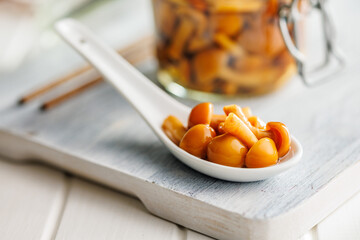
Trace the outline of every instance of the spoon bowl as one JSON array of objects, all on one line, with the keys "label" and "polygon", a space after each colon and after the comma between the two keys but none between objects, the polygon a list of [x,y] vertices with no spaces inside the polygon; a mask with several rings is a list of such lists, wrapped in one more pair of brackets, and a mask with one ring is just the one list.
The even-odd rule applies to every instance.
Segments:
[{"label": "spoon bowl", "polygon": [[65,19],[60,21],[56,24],[55,28],[65,41],[67,42],[95,67],[114,88],[123,95],[128,102],[134,107],[164,144],[175,157],[190,167],[202,173],[218,179],[237,182],[248,182],[262,180],[276,175],[287,170],[295,165],[300,161],[302,154],[302,148],[299,142],[293,136],[291,147],[289,153],[282,158],[278,164],[269,167],[261,168],[238,168],[225,166],[213,163],[196,157],[183,150],[171,141],[161,129],[162,121],[169,115],[176,115],[183,123],[186,122],[191,109],[173,98],[160,89],[125,60],[112,49],[103,43],[88,29],[80,23],[72,19]]}]

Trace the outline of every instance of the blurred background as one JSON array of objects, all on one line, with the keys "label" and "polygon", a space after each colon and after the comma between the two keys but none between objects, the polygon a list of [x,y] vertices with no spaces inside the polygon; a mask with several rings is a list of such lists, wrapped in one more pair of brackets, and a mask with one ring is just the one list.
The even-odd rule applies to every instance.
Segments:
[{"label": "blurred background", "polygon": [[[54,90],[35,100],[35,103],[22,108],[13,107],[20,97],[40,87],[64,77],[86,66],[86,62],[53,31],[53,24],[59,19],[69,17],[77,19],[85,24],[115,49],[119,50],[149,36],[153,36],[155,31],[152,9],[152,1],[148,0],[6,0],[0,0],[0,109],[4,106],[4,122],[15,129],[21,129],[27,134],[34,135],[34,129],[47,130],[43,136],[60,135],[60,140],[66,126],[78,127],[79,132],[110,130],[105,132],[110,140],[104,144],[116,143],[113,126],[118,127],[117,122],[124,114],[123,108],[132,115],[123,124],[139,121],[140,117],[126,104],[119,108],[120,103],[123,102],[109,86],[104,85],[90,92],[87,96],[74,99],[70,104],[65,104],[48,114],[39,114],[38,108],[43,102],[62,94],[67,90]],[[275,93],[257,97],[237,99],[236,101],[261,113],[264,118],[269,120],[274,117],[273,110],[282,113],[276,116],[276,120],[288,123],[294,134],[310,146],[312,142],[308,140],[313,138],[312,132],[303,131],[321,129],[330,140],[327,125],[332,123],[338,131],[330,137],[345,136],[348,143],[355,139],[360,128],[353,127],[358,111],[356,99],[359,84],[357,78],[360,47],[357,43],[360,39],[360,33],[356,24],[360,1],[347,1],[351,6],[340,1],[330,0],[330,11],[339,34],[339,45],[345,53],[347,64],[342,76],[329,84],[317,88],[307,89],[296,75],[289,83]],[[357,225],[352,228],[357,238],[348,237],[347,239],[357,239],[359,235],[359,214],[354,214],[355,207],[349,207],[343,218],[336,216],[336,221],[323,228],[329,236],[343,223],[342,231],[331,239],[341,239],[352,225],[338,219],[346,219]],[[317,53],[324,48],[323,41],[319,41],[321,33],[319,23],[310,19],[311,23],[306,25],[306,30],[312,33],[304,35],[312,37],[311,44],[305,44],[307,53],[316,55],[309,58],[310,62],[322,57]],[[87,149],[74,144],[77,138],[72,136],[73,142],[66,138],[63,143],[83,151]],[[155,60],[142,68],[142,72],[148,73],[144,68],[149,67],[151,74],[155,74]],[[91,77],[82,76],[84,81],[69,81],[78,85],[91,79],[96,79],[96,74]],[[138,61],[138,57],[131,48],[128,52],[134,62]],[[23,196],[8,200],[13,205],[16,199],[22,207]],[[13,124],[11,115],[19,114],[18,121]],[[23,178],[23,173],[16,175],[12,173],[7,176],[14,176],[19,179]],[[316,237],[307,239],[330,239],[330,237]],[[359,206],[359,194],[356,201],[352,206]],[[89,120],[91,124],[83,126],[84,120]],[[338,147],[345,143],[340,137]],[[114,224],[114,229],[118,229],[121,224]],[[308,152],[309,159],[313,160],[312,155]],[[6,179],[3,183],[15,181]],[[320,16],[314,14],[315,21]],[[46,179],[37,182],[46,183]],[[96,192],[94,196],[103,196]],[[34,198],[34,202],[43,204]],[[328,121],[330,115],[335,117]],[[321,155],[314,153],[315,158]],[[103,121],[98,121],[100,115]],[[11,190],[16,188],[9,185]],[[342,123],[343,128],[337,126]],[[149,132],[149,137],[154,135]]]},{"label": "blurred background", "polygon": [[[14,71],[25,62],[36,58],[41,53],[53,48],[59,44],[59,39],[52,29],[53,23],[60,18],[67,17],[73,17],[85,23],[107,40],[115,47],[128,44],[139,36],[139,30],[145,35],[153,31],[153,22],[148,20],[152,18],[150,9],[151,1],[141,0],[134,0],[130,1],[122,0],[64,0],[60,1],[52,0],[0,0],[0,78]],[[126,37],[121,33],[126,31]],[[131,27],[128,23],[131,22]]]},{"label": "blurred background", "polygon": [[[84,23],[88,26],[109,44],[118,50],[123,48],[146,36],[154,36],[155,30],[152,9],[152,0],[65,0],[61,1],[49,0],[0,0],[0,80],[5,78],[14,79],[23,78],[16,84],[21,84],[25,92],[52,81],[84,65],[84,61],[62,41],[53,30],[53,25],[58,19],[69,17],[77,19]],[[306,23],[303,33],[304,43],[306,47],[307,60],[310,67],[322,62],[324,49],[325,45],[322,39],[322,27],[320,23],[321,16],[315,11],[311,11],[311,17],[307,16]],[[202,86],[198,89],[217,93],[219,87],[226,89],[223,82],[213,77],[212,90]],[[270,35],[259,41],[276,42],[282,42],[278,29],[273,29]],[[162,48],[161,44],[167,44],[177,38],[175,32],[168,40],[163,33],[158,31],[158,48]],[[161,66],[170,72],[176,69],[176,64],[180,64],[181,70],[181,61],[169,58],[164,60],[159,59],[164,63],[170,62],[169,66]],[[333,3],[329,12],[334,16],[337,29],[342,24],[334,9],[337,7]],[[341,29],[343,35],[353,34],[350,28]],[[280,55],[271,58],[273,62],[281,62]],[[255,39],[261,39],[255,33],[249,33],[245,34],[250,37],[255,34]],[[239,93],[236,89],[231,90],[231,85],[229,89],[230,94]],[[181,82],[181,75],[178,79],[181,85],[186,86],[187,82]],[[246,44],[242,43],[242,47],[251,46],[247,40]],[[226,45],[228,40],[217,38]],[[39,65],[43,66],[45,71],[41,73]],[[277,47],[285,50],[283,43]],[[184,60],[188,57],[189,53],[184,53]],[[233,50],[227,50],[229,57]],[[260,71],[267,69],[260,65]],[[227,23],[227,19],[217,21]],[[267,29],[265,25],[257,29]],[[250,55],[250,65],[254,62]],[[311,36],[312,40],[308,41],[307,36]],[[199,86],[187,86],[195,89]],[[294,71],[288,76],[294,76]],[[158,10],[159,17],[162,11]],[[177,95],[176,91],[169,90]],[[233,51],[236,55],[237,48]],[[245,63],[246,68],[251,69]],[[272,25],[277,26],[275,21]],[[266,1],[270,3],[277,1]],[[266,77],[261,75],[260,79]],[[172,62],[176,63],[173,67]],[[24,75],[27,75],[26,81]]]}]

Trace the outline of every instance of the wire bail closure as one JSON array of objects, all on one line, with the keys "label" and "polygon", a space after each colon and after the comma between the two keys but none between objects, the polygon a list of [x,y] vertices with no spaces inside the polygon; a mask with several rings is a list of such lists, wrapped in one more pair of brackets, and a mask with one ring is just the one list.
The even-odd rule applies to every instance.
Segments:
[{"label": "wire bail closure", "polygon": [[[337,48],[334,42],[335,36],[334,26],[324,5],[325,1],[323,0],[311,0],[309,1],[311,9],[315,9],[320,12],[321,16],[325,46],[326,46],[325,59],[323,63],[320,66],[309,72],[305,72],[306,57],[299,49],[300,45],[299,30],[298,26],[301,15],[299,11],[299,0],[295,0],[290,4],[281,6],[279,10],[279,27],[284,41],[287,48],[296,61],[298,72],[304,84],[309,87],[315,86],[325,82],[336,73],[343,69],[345,65],[345,61],[344,58]],[[290,35],[288,24],[292,24],[293,28]]]}]

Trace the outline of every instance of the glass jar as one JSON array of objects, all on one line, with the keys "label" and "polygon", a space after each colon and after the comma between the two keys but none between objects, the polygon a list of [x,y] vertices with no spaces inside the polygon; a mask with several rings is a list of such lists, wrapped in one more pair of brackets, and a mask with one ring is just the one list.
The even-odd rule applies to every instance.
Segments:
[{"label": "glass jar", "polygon": [[[157,55],[159,63],[158,77],[161,84],[168,90],[176,95],[187,96],[201,92],[230,95],[252,95],[263,94],[275,90],[286,82],[296,71],[296,65],[294,59],[286,48],[279,26],[279,7],[284,4],[288,4],[292,0],[153,0],[153,4],[157,37]],[[291,29],[292,25],[287,25]]]}]

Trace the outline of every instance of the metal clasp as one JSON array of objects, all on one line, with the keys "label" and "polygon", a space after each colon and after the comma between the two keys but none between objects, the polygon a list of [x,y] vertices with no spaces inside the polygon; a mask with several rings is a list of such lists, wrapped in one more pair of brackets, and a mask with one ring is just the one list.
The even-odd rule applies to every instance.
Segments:
[{"label": "metal clasp", "polygon": [[[287,48],[296,61],[298,72],[301,78],[306,86],[314,86],[323,83],[344,68],[345,64],[344,58],[334,43],[335,35],[334,26],[324,5],[324,0],[310,0],[310,9],[315,9],[319,11],[321,15],[324,39],[326,49],[324,62],[318,67],[308,72],[305,72],[306,57],[299,49],[301,33],[298,31],[300,30],[298,26],[301,15],[302,14],[299,10],[299,0],[295,0],[289,5],[284,5],[279,8],[279,25],[283,39]],[[293,26],[291,32],[289,32],[288,24]]]}]

